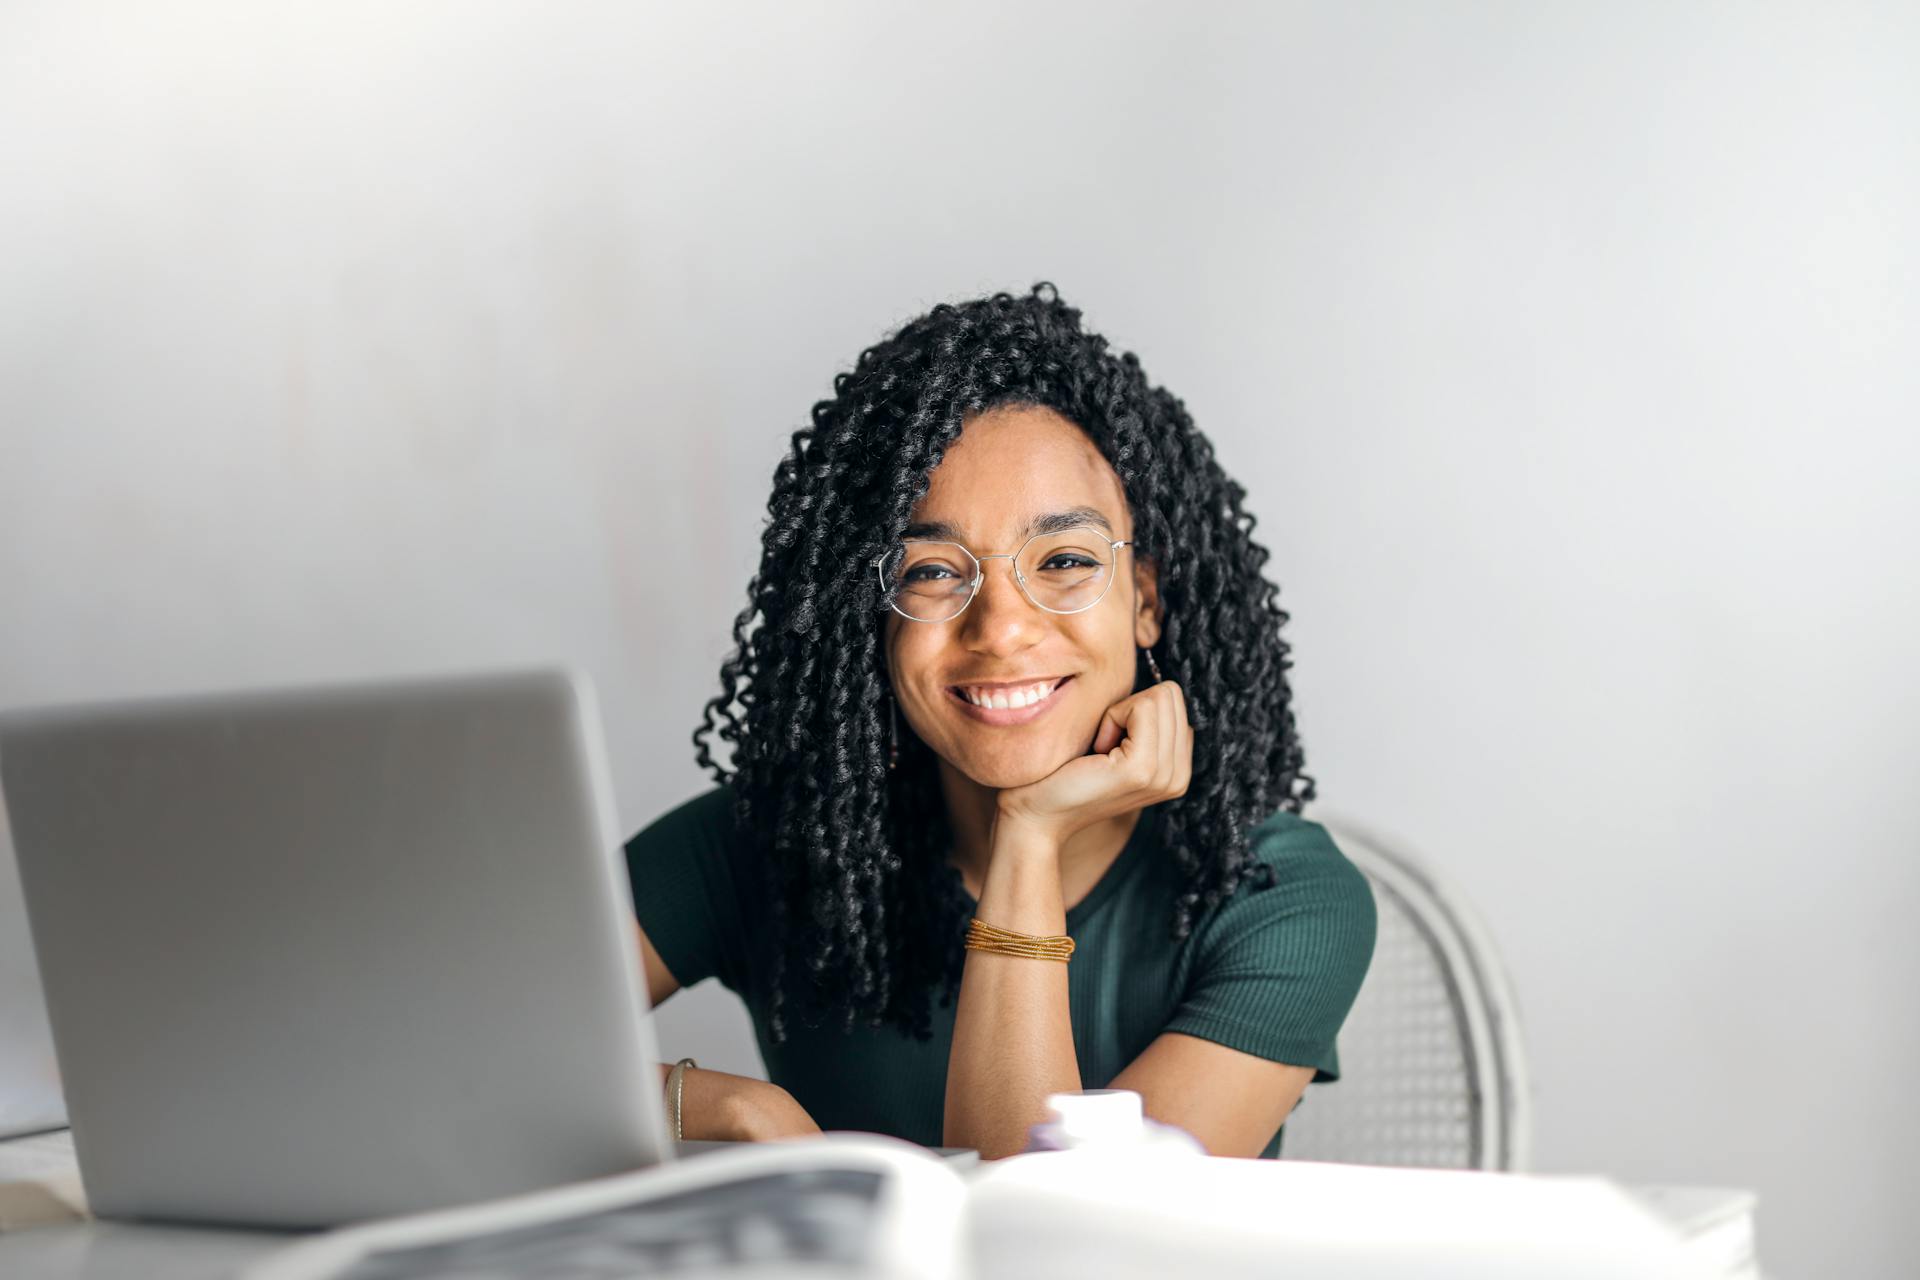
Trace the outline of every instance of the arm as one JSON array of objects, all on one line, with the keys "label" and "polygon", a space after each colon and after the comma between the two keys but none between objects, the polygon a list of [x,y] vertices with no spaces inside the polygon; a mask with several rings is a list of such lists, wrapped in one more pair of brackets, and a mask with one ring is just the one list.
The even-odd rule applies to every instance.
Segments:
[{"label": "arm", "polygon": [[[1018,932],[1054,936],[1066,930],[1059,857],[1067,838],[1093,824],[1185,793],[1190,780],[1192,738],[1179,685],[1163,681],[1115,705],[1104,715],[1089,755],[1072,760],[1040,782],[1000,792],[990,858],[980,897],[979,919]],[[944,1115],[944,1143],[975,1148],[988,1160],[1023,1151],[1029,1126],[1046,1118],[1045,1096],[1083,1087],[1072,1037],[1066,964],[969,950],[966,954],[949,1062]]]},{"label": "arm", "polygon": [[[1069,1019],[1067,964],[968,950],[961,982],[946,1086],[944,1144],[976,1148],[985,1160],[1018,1153],[1026,1146],[1027,1127],[1046,1118],[1045,1096],[1082,1087]],[[979,918],[1008,929],[1040,935],[1058,935],[1066,929],[1056,847],[1044,837],[1002,822],[996,824],[992,853],[979,904]]]},{"label": "arm", "polygon": [[1264,1150],[1318,1072],[1336,1070],[1331,1043],[1356,998],[1371,960],[1377,927],[1373,894],[1364,875],[1340,853],[1321,826],[1295,819],[1259,835],[1259,855],[1283,882],[1259,893],[1240,895],[1211,920],[1199,942],[1195,968],[1179,1008],[1161,1034],[1111,1082],[1141,1093],[1147,1114],[1190,1131],[1213,1154],[1255,1156]]},{"label": "arm", "polygon": [[[766,1081],[707,1069],[689,1068],[682,1081],[682,1130],[685,1138],[753,1141],[820,1133],[819,1127],[785,1089]],[[651,1005],[657,1008],[681,987],[636,921],[635,928]],[[658,1064],[662,1086],[671,1067],[671,1061]]]},{"label": "arm", "polygon": [[1284,1122],[1315,1075],[1315,1068],[1273,1061],[1192,1036],[1171,1032],[1160,1035],[1111,1082],[1111,1087],[1140,1092],[1148,1117],[1181,1127],[1198,1138],[1211,1155],[1257,1157]]}]

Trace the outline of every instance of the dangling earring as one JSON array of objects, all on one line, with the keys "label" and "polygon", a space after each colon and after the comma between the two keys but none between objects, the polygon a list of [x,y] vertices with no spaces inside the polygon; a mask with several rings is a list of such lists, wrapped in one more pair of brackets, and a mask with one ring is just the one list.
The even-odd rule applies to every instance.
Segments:
[{"label": "dangling earring", "polygon": [[1163,681],[1163,676],[1152,651],[1151,647],[1144,647],[1142,651],[1153,678],[1156,683]]},{"label": "dangling earring", "polygon": [[889,750],[888,767],[890,771],[897,768],[899,751],[898,746],[898,717],[897,702],[890,694],[888,698],[890,712],[889,735]]}]

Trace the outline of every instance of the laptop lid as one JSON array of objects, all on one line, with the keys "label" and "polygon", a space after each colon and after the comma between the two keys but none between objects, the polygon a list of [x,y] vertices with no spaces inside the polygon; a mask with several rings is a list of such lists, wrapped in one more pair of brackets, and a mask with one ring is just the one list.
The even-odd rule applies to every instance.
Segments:
[{"label": "laptop lid", "polygon": [[0,768],[81,1170],[96,1214],[313,1227],[437,1207],[630,1170],[670,1155],[625,877],[592,693],[581,676],[542,671],[20,711],[0,715]]}]

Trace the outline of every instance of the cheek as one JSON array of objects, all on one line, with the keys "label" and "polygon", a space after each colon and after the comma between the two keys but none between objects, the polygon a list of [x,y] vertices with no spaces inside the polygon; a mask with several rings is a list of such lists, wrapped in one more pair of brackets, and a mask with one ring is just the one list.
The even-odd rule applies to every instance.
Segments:
[{"label": "cheek", "polygon": [[890,682],[896,693],[910,697],[917,686],[916,676],[926,665],[937,644],[929,645],[929,637],[922,631],[908,630],[912,624],[890,613],[882,641]]},{"label": "cheek", "polygon": [[940,691],[921,676],[935,666],[941,650],[940,635],[927,635],[903,629],[913,624],[890,625],[886,639],[886,649],[891,683],[902,713],[917,725],[924,725],[939,706],[936,696]]},{"label": "cheek", "polygon": [[1117,610],[1114,618],[1103,620],[1105,624],[1080,637],[1081,650],[1088,660],[1087,683],[1107,696],[1107,705],[1131,695],[1136,669],[1136,653],[1129,621]]}]

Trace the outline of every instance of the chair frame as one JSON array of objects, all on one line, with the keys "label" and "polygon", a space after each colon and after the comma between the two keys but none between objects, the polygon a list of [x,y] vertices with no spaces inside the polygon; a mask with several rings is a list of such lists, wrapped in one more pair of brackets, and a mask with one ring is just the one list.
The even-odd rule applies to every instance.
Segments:
[{"label": "chair frame", "polygon": [[1468,1075],[1474,1091],[1471,1134],[1472,1168],[1516,1173],[1530,1168],[1533,1134],[1531,1080],[1515,996],[1492,940],[1476,913],[1420,859],[1405,852],[1406,845],[1370,825],[1335,812],[1317,812],[1309,816],[1323,825],[1344,854],[1367,875],[1376,893],[1393,897],[1442,958],[1445,981],[1460,1025]]}]

